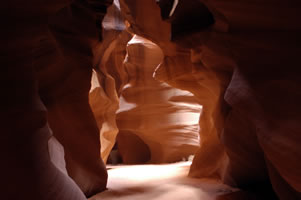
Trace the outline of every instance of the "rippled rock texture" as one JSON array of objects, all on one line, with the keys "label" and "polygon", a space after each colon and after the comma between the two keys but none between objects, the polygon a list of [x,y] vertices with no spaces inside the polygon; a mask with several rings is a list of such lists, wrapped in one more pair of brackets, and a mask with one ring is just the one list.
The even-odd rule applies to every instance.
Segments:
[{"label": "rippled rock texture", "polygon": [[[101,155],[106,163],[116,140],[118,152],[125,163],[159,163],[176,161],[195,153],[189,175],[198,178],[217,178],[230,185],[273,199],[276,194],[280,200],[301,199],[301,149],[300,144],[301,97],[300,60],[301,44],[300,35],[301,3],[297,0],[252,0],[248,1],[190,0],[115,0],[105,17],[106,9],[113,2],[102,0],[59,0],[42,2],[34,0],[23,2],[14,0],[3,2],[0,9],[1,16],[1,69],[1,111],[0,118],[2,126],[1,143],[1,158],[5,161],[1,166],[3,186],[2,199],[83,199],[106,188],[107,173]],[[92,68],[94,72],[91,86]]]},{"label": "rippled rock texture", "polygon": [[[222,145],[218,137],[223,129],[224,113],[222,109],[223,95],[227,85],[230,81],[233,65],[225,66],[221,64],[219,60],[223,55],[216,55],[209,49],[205,49],[196,43],[193,49],[189,48],[189,43],[176,43],[171,40],[172,32],[172,23],[166,22],[162,20],[165,10],[160,8],[154,1],[148,1],[140,2],[125,0],[121,2],[121,7],[125,17],[129,21],[131,31],[139,34],[153,41],[162,49],[164,56],[162,61],[155,71],[154,78],[162,82],[165,82],[174,87],[188,91],[192,93],[196,99],[198,104],[202,106],[202,112],[200,116],[199,125],[200,148],[196,154],[190,173],[191,176],[198,177],[221,177],[227,161],[227,156]],[[184,6],[184,10],[173,11],[179,13],[179,17],[183,17],[188,13],[195,15],[197,13],[190,13],[192,7],[205,9],[196,2],[196,6]],[[206,60],[214,61],[214,66],[206,65],[201,58],[202,57]],[[189,20],[184,22],[177,17],[182,23],[191,24]],[[176,26],[181,26],[178,22]],[[213,58],[217,56],[217,61]],[[152,17],[147,17],[151,14]],[[153,27],[160,27],[159,29]]]},{"label": "rippled rock texture", "polygon": [[[199,90],[193,94],[204,94],[205,98],[198,98],[204,102],[207,97],[212,104],[203,104],[205,113],[205,120],[201,127],[212,127],[202,134],[208,134],[209,138],[200,154],[196,154],[191,170],[195,172],[190,174],[202,177],[210,174],[220,176],[226,183],[238,186],[242,188],[251,188],[258,184],[269,190],[269,182],[280,199],[300,199],[300,171],[299,160],[301,151],[297,141],[301,141],[298,122],[301,114],[299,107],[300,95],[300,82],[298,78],[300,61],[298,54],[300,50],[300,41],[296,38],[299,33],[300,5],[299,1],[251,1],[245,2],[229,1],[223,2],[215,0],[204,1],[200,0],[180,1],[161,0],[157,2],[161,9],[156,6],[154,1],[139,2],[134,0],[121,0],[125,17],[130,22],[132,31],[150,39],[161,47],[165,56],[165,60],[157,71],[167,75],[157,76],[163,80],[168,75],[175,80],[177,75],[170,70],[165,69],[172,56],[177,55],[177,49],[184,48],[191,50],[191,62],[198,65],[199,70],[203,68],[201,86],[190,87]],[[208,167],[208,173],[205,173],[207,164],[202,166],[202,159],[217,168]],[[184,87],[182,82],[178,87]],[[167,21],[162,21],[160,17]]]},{"label": "rippled rock texture", "polygon": [[126,46],[132,35],[126,31],[125,23],[120,10],[119,1],[115,0],[112,5],[108,10],[107,14],[104,19],[102,24],[103,28],[103,42],[96,46],[94,64],[96,66],[95,73],[93,73],[92,84],[89,96],[89,102],[100,130],[101,146],[101,155],[105,162],[106,162],[114,145],[118,131],[118,128],[116,122],[116,112],[119,107],[119,98],[122,89],[128,80],[128,75],[123,65],[126,55]]},{"label": "rippled rock texture", "polygon": [[140,152],[135,149],[130,153],[124,153],[132,147],[130,140],[126,146],[122,134],[132,134],[137,136],[148,146],[150,153],[149,162],[156,163],[175,162],[186,158],[190,155],[194,154],[199,145],[199,140],[198,133],[199,129],[198,125],[199,115],[201,111],[201,106],[197,104],[196,100],[192,93],[182,90],[173,88],[167,84],[159,82],[153,78],[153,72],[163,58],[163,54],[160,48],[150,41],[136,35],[128,42],[127,49],[127,58],[124,64],[129,76],[128,84],[122,89],[120,100],[120,108],[117,112],[117,124],[119,128],[119,134],[117,138],[117,142],[118,146],[122,146],[121,155],[125,163],[139,163],[139,160],[127,160],[125,154],[129,154],[133,155]]}]

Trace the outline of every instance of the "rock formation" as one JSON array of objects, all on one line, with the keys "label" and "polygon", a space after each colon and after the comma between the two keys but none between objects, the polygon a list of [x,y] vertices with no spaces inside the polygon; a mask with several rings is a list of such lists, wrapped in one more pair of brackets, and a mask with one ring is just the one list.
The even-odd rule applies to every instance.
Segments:
[{"label": "rock formation", "polygon": [[[88,196],[104,190],[106,186],[107,173],[99,153],[100,146],[97,125],[88,103],[88,95],[92,70],[93,50],[98,41],[98,31],[95,23],[105,14],[106,7],[111,3],[106,1],[96,4],[84,1],[54,1],[40,2],[35,0],[26,2],[14,1],[4,2],[0,9],[2,14],[1,25],[4,30],[1,34],[1,76],[1,88],[5,97],[1,99],[1,121],[3,125],[2,153],[5,163],[1,166],[1,170],[4,174],[2,180],[5,185],[1,184],[3,199],[55,199],[59,200],[68,199],[85,199],[83,192]],[[61,158],[65,154],[68,175],[57,168],[63,169],[64,165]],[[54,140],[52,133],[64,147],[64,152]],[[93,9],[102,8],[96,16]]]},{"label": "rock formation", "polygon": [[97,66],[92,79],[92,85],[89,97],[90,104],[100,130],[101,146],[101,155],[105,162],[106,162],[112,148],[115,142],[116,136],[118,132],[118,128],[116,124],[116,112],[119,107],[119,98],[121,89],[127,82],[127,74],[123,66],[123,64],[126,54],[126,46],[132,35],[126,31],[124,21],[120,13],[119,1],[115,0],[111,7],[108,10],[108,12],[103,21],[103,42],[95,48],[95,56],[94,65]]},{"label": "rock formation", "polygon": [[[150,41],[136,35],[128,42],[127,49],[127,57],[124,66],[128,73],[129,79],[128,84],[122,89],[120,100],[120,108],[117,112],[117,123],[120,135],[126,134],[128,135],[133,134],[139,137],[149,147],[150,155],[149,163],[156,163],[175,162],[194,154],[199,145],[198,132],[198,121],[201,110],[201,106],[197,104],[196,100],[190,92],[185,91],[173,88],[164,83],[161,83],[153,78],[153,74],[154,70],[163,59],[163,54],[159,47]],[[123,140],[118,135],[117,140],[118,146],[123,145]],[[120,151],[121,155],[125,163],[129,163],[123,155],[126,152]],[[132,152],[133,156],[137,152],[137,150]],[[123,146],[123,150],[127,149]],[[139,163],[137,159],[136,163]]]},{"label": "rock formation", "polygon": [[[153,1],[135,2],[135,3],[126,0],[121,3],[124,13],[125,18],[131,23],[130,27],[133,32],[138,33],[151,40],[160,46],[164,54],[164,60],[156,70],[155,78],[159,80],[167,83],[174,87],[190,91],[197,98],[197,102],[204,107],[203,108],[200,120],[200,148],[197,153],[190,172],[191,176],[202,177],[221,177],[227,160],[223,147],[218,139],[218,135],[222,130],[222,125],[224,118],[221,108],[223,99],[222,100],[223,93],[229,81],[232,69],[231,66],[223,66],[217,60],[214,67],[206,65],[202,62],[199,55],[202,51],[199,46],[191,50],[181,43],[173,43],[170,39],[172,32],[171,24],[162,21],[161,15],[164,9],[161,11],[159,6]],[[212,60],[215,56],[209,49],[205,55],[207,60]],[[184,7],[184,12],[189,13],[189,7]],[[182,10],[179,11],[175,10],[175,14],[183,12]],[[157,25],[161,29],[154,29]],[[152,17],[148,18],[150,12]],[[215,55],[220,57],[222,55]]]},{"label": "rock formation", "polygon": [[[189,139],[182,140],[180,135],[187,134],[185,137],[197,137],[198,128],[195,123],[192,127],[193,122],[188,119],[184,122],[184,112],[188,110],[186,116],[191,115],[195,112],[194,120],[198,120],[198,116],[200,112],[199,106],[194,105],[191,101],[195,101],[188,92],[178,90],[154,80],[152,76],[155,68],[162,60],[162,52],[156,45],[142,38],[137,36],[128,43],[128,39],[131,35],[125,28],[120,15],[120,8],[117,0],[108,11],[103,23],[104,31],[104,41],[100,46],[97,52],[100,58],[97,62],[99,67],[100,73],[95,74],[90,95],[90,103],[98,124],[101,129],[102,156],[106,162],[111,149],[114,144],[117,133],[118,149],[122,155],[124,163],[139,163],[148,161],[147,156],[138,155],[142,150],[129,153],[132,143],[132,139],[138,142],[145,147],[145,155],[152,155],[149,161],[154,163],[168,162],[180,160],[193,154],[198,144],[198,139],[193,139],[192,146],[189,143]],[[150,123],[154,118],[158,118],[165,111],[171,113],[161,119],[174,121],[166,124],[162,123],[161,128],[147,131],[142,128],[137,131],[135,127],[140,126],[144,123]],[[164,139],[161,135],[162,131],[167,132],[169,138],[173,138],[174,142],[164,144]],[[115,123],[115,113],[117,108],[120,94],[120,108],[117,121],[118,127]],[[128,108],[128,103],[137,103],[137,106]],[[124,52],[127,43],[128,54],[125,58]],[[191,108],[182,104],[188,100],[187,105],[191,104]],[[156,96],[156,103],[149,95]],[[138,51],[142,51],[145,53],[137,55]],[[148,110],[157,110],[151,114]],[[134,92],[136,89],[140,93]],[[181,148],[182,144],[187,144]],[[129,155],[131,159],[126,159]],[[154,58],[157,54],[158,59]],[[137,118],[143,120],[137,121]],[[136,73],[137,70],[142,72]],[[142,159],[135,160],[140,157]],[[161,101],[159,96],[162,96]],[[176,125],[178,121],[180,124]]]},{"label": "rock formation", "polygon": [[[211,123],[205,122],[202,126],[211,126],[216,132],[214,147],[225,148],[227,155],[224,163],[216,167],[222,167],[218,173],[226,183],[236,185],[242,188],[251,188],[257,184],[269,188],[268,182],[271,181],[274,190],[281,199],[300,199],[299,176],[299,170],[289,170],[293,166],[299,168],[295,161],[300,157],[300,148],[295,142],[300,140],[297,133],[298,127],[296,123],[301,118],[298,103],[300,96],[296,91],[300,84],[296,76],[299,71],[297,67],[299,60],[297,55],[300,50],[300,46],[296,36],[299,32],[298,24],[300,4],[296,1],[283,2],[279,1],[273,3],[268,1],[236,2],[202,1],[198,0],[182,1],[157,1],[161,9],[161,16],[167,20],[168,24],[158,19],[158,10],[153,1],[149,1],[141,3],[133,0],[123,0],[124,13],[133,31],[153,41],[161,47],[167,60],[174,54],[175,45],[191,49],[192,63],[201,63],[209,73],[201,73],[204,77],[212,82],[201,82],[217,99],[212,107],[204,105],[204,110],[209,109],[207,120],[212,116]],[[209,149],[201,158],[196,155],[192,168],[199,170],[198,176],[204,176],[203,166],[197,164],[199,159],[208,160],[216,156],[218,152],[224,153],[214,148],[215,152]],[[168,72],[163,79],[172,70],[158,69],[159,74],[163,71]],[[280,16],[278,12],[285,13],[285,17]],[[206,144],[213,142],[211,137]],[[218,164],[219,158],[212,163]],[[222,143],[223,147],[219,147],[218,142]],[[182,82],[178,87],[184,87]],[[206,93],[207,98],[213,99]],[[170,44],[169,38],[174,44]],[[284,104],[289,106],[278,106]],[[199,90],[200,95],[203,90]],[[213,137],[212,133],[207,133]]]},{"label": "rock formation", "polygon": [[[227,184],[269,199],[278,198],[282,200],[301,199],[301,153],[300,140],[301,100],[300,61],[301,43],[299,39],[301,2],[294,0],[283,1],[255,0],[245,1],[189,0],[115,0],[105,17],[106,9],[112,2],[105,0],[44,1],[31,0],[24,2],[13,0],[3,2],[0,9],[1,39],[1,115],[2,133],[1,157],[4,161],[0,168],[3,173],[1,186],[3,199],[50,199],[63,200],[68,199],[81,200],[106,188],[107,173],[101,157],[106,161],[117,137],[118,150],[125,163],[159,163],[176,161],[191,154],[195,154],[189,175],[198,178],[218,178]],[[226,199],[237,198],[230,194],[220,198]],[[92,68],[94,71],[91,89]]]}]

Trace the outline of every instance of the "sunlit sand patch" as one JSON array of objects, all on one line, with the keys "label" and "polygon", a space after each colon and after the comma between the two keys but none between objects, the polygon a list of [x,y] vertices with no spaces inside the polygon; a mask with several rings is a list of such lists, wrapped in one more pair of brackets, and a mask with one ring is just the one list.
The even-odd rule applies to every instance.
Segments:
[{"label": "sunlit sand patch", "polygon": [[221,183],[217,180],[209,179],[196,179],[187,177],[187,176],[191,162],[179,162],[179,163],[159,165],[153,165],[107,166],[111,169],[107,170],[109,175],[107,190],[90,198],[90,200],[114,200],[112,199],[121,200],[194,200],[214,200],[217,195],[219,195],[235,191],[237,190]]}]

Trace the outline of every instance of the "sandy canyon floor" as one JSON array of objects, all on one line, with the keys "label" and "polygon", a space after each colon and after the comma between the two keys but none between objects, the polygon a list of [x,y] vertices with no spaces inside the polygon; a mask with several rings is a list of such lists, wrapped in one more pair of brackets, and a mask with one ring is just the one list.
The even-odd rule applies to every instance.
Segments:
[{"label": "sandy canyon floor", "polygon": [[179,163],[159,165],[133,165],[107,166],[109,176],[108,181],[107,190],[92,197],[88,200],[215,200],[220,195],[230,193],[238,190],[218,182],[220,181],[209,179],[196,179],[187,177],[187,176],[191,162],[179,162]]}]

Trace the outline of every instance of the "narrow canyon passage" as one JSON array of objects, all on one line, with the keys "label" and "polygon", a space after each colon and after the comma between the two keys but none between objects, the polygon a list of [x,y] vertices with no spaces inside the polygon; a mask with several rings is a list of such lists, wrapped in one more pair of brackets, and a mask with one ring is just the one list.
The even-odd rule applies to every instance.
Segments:
[{"label": "narrow canyon passage", "polygon": [[10,0],[1,2],[0,11],[0,124],[0,168],[1,176],[0,187],[0,200],[208,200],[301,200],[301,66],[301,0],[76,0]]}]

